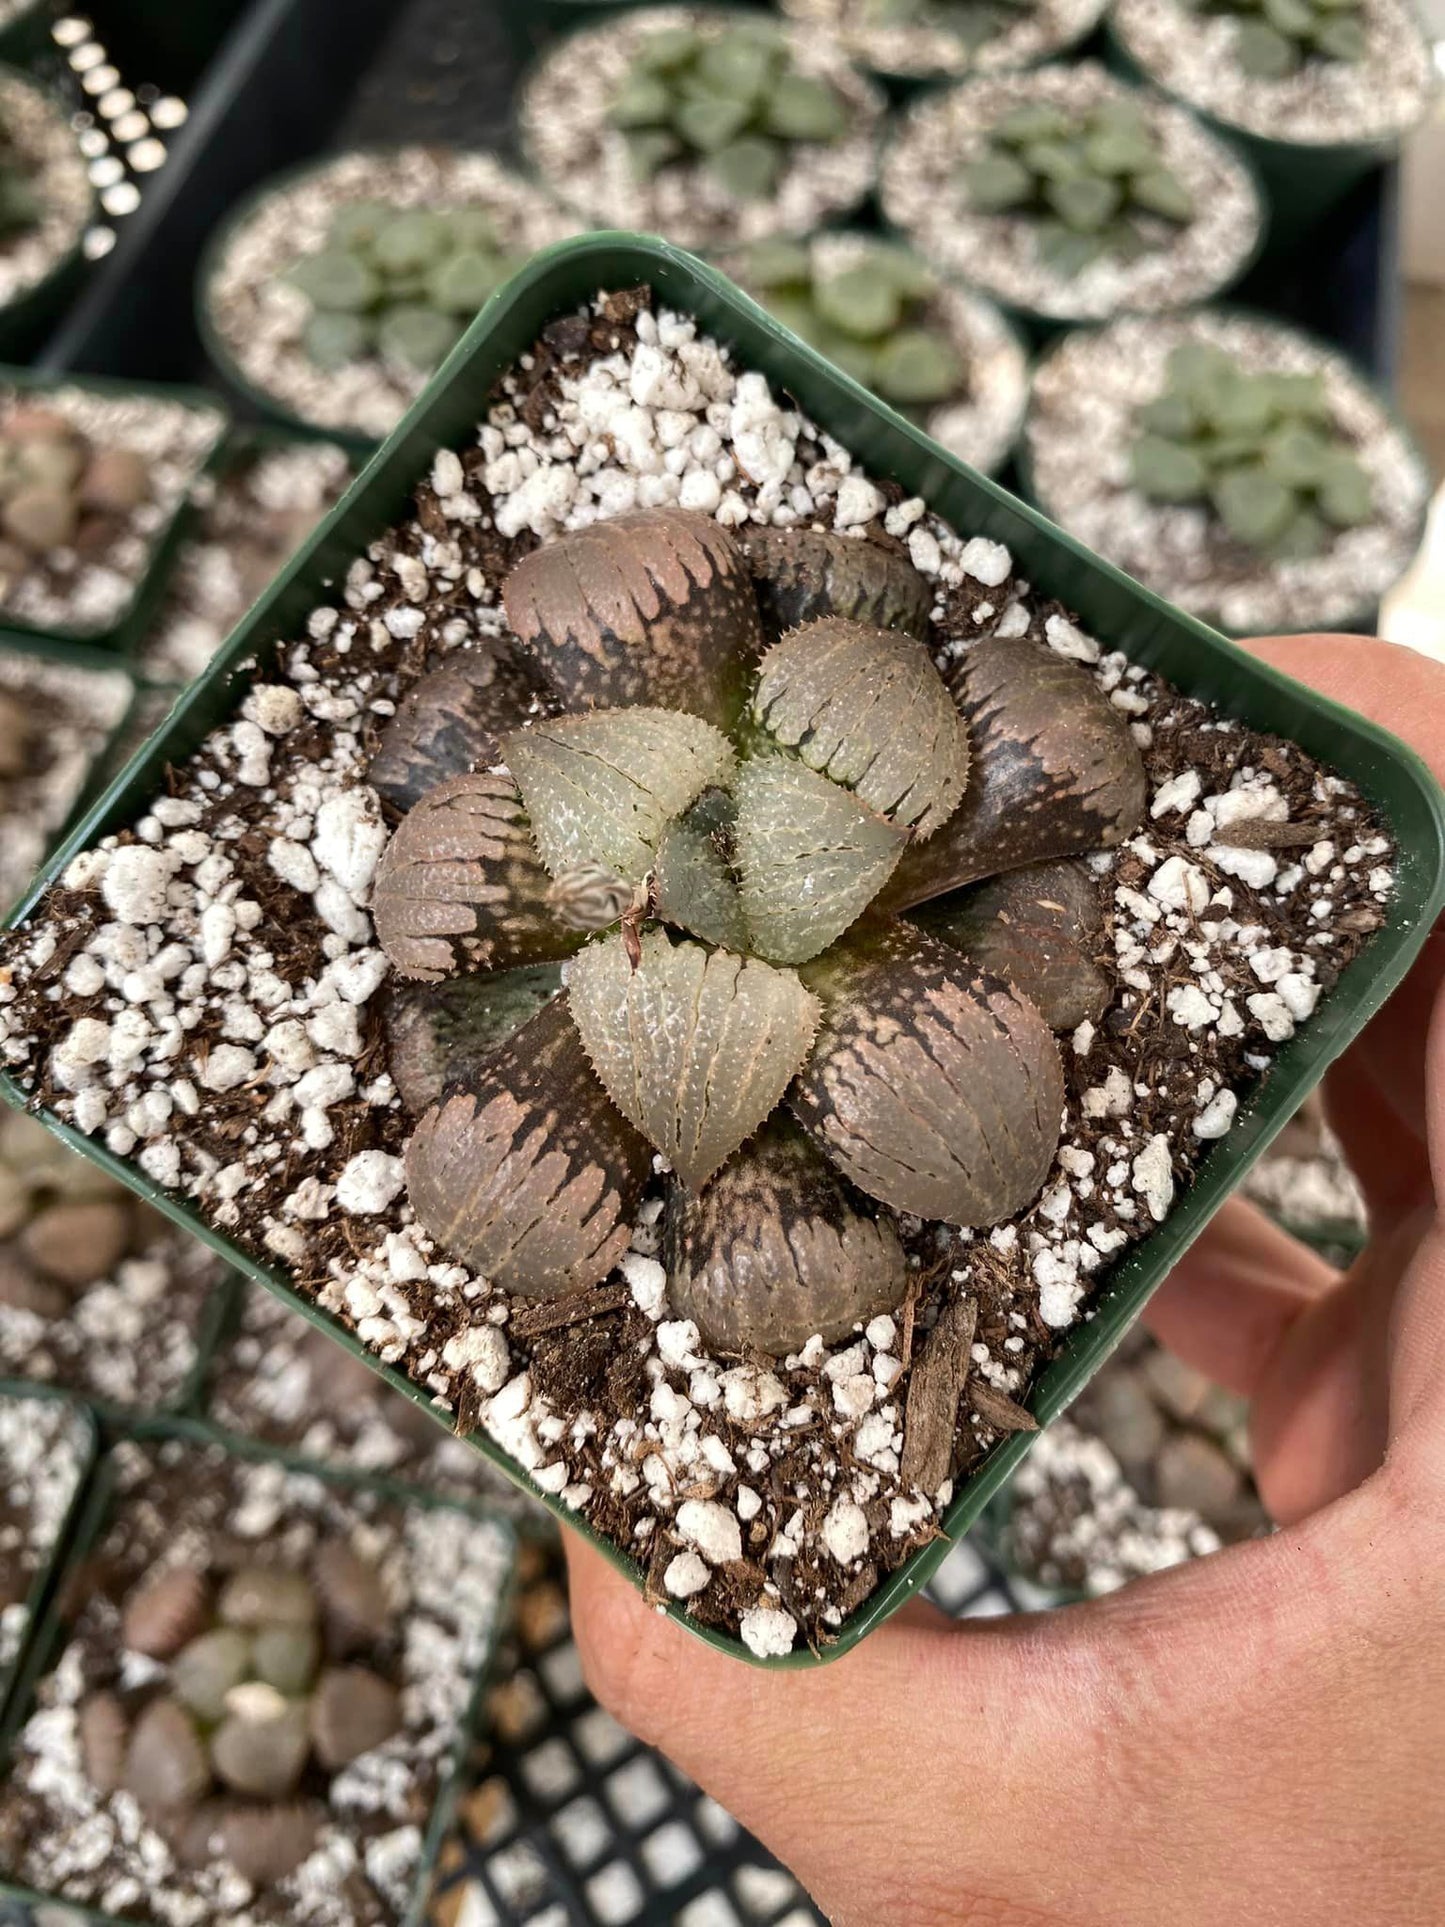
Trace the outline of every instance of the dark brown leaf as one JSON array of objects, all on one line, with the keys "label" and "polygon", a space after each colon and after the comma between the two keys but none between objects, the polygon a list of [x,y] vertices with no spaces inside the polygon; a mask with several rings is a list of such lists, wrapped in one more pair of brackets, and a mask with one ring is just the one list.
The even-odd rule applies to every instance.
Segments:
[{"label": "dark brown leaf", "polygon": [[[211,1763],[218,1778],[232,1791],[265,1799],[282,1799],[296,1787],[310,1748],[306,1702],[282,1702],[274,1716],[253,1718],[230,1713],[210,1736]],[[253,1686],[244,1689],[248,1692],[259,1690]]]},{"label": "dark brown leaf", "polygon": [[883,628],[902,630],[921,639],[926,638],[934,591],[904,555],[871,542],[828,532],[795,529],[749,528],[739,538],[752,572],[764,625],[774,635],[829,615]]},{"label": "dark brown leaf", "polygon": [[561,988],[561,966],[551,962],[509,971],[485,972],[432,985],[396,984],[389,987],[383,1009],[387,1040],[387,1065],[408,1111],[417,1116],[439,1101],[446,1090],[474,1079],[484,1061]]},{"label": "dark brown leaf", "polygon": [[799,1350],[815,1332],[829,1345],[843,1338],[858,1322],[898,1307],[907,1288],[907,1261],[890,1216],[871,1206],[862,1208],[837,1173],[795,1126],[782,1117],[769,1123],[724,1166],[700,1197],[674,1184],[667,1201],[666,1246],[670,1299],[676,1315],[696,1321],[705,1343],[724,1352],[758,1351],[775,1357]]},{"label": "dark brown leaf", "polygon": [[1125,721],[1086,671],[1039,645],[1017,640],[990,640],[966,650],[952,672],[952,685],[970,729],[974,761],[962,803],[936,837],[907,851],[881,900],[887,909],[904,909],[998,872],[1050,858],[1116,846],[1142,822],[1147,788],[1142,760]]},{"label": "dark brown leaf", "polygon": [[977,973],[965,960],[912,927],[869,927],[803,973],[825,1004],[817,1041],[789,1096],[794,1111],[827,1155],[866,1193],[903,1212],[965,1226],[994,1225],[1029,1203],[1043,1186],[1059,1140],[1064,1099],[1063,1075],[1056,1043],[1038,1011],[1000,980]]},{"label": "dark brown leaf", "polygon": [[923,645],[907,635],[839,618],[827,618],[789,633],[764,656],[750,708],[754,722],[776,743],[793,750],[807,767],[850,789],[881,816],[926,840],[948,820],[963,793],[970,759],[967,733],[956,705]]},{"label": "dark brown leaf", "polygon": [[489,768],[499,761],[499,739],[534,715],[546,714],[549,706],[531,672],[499,645],[458,651],[414,685],[383,730],[368,775],[373,787],[400,810],[409,810],[428,791],[447,779]]},{"label": "dark brown leaf", "polygon": [[700,1188],[774,1109],[809,1048],[818,1016],[817,1003],[792,971],[685,940],[674,942],[656,925],[643,935],[641,965],[634,970],[618,937],[595,941],[573,962],[567,995],[589,1059],[621,1112],[663,1153],[687,1185]]},{"label": "dark brown leaf", "polygon": [[269,1802],[261,1805],[229,1804],[211,1816],[212,1838],[200,1843],[199,1865],[214,1860],[216,1848],[246,1880],[259,1887],[274,1885],[299,1867],[316,1848],[319,1830],[319,1814],[308,1804]]},{"label": "dark brown leaf", "polygon": [[963,894],[921,906],[912,920],[941,942],[966,954],[980,969],[1009,983],[1038,1008],[1054,1031],[1072,1030],[1085,1019],[1097,1020],[1109,1002],[1111,985],[1095,959],[1102,941],[1103,905],[1096,880],[1083,861],[1060,859],[1006,873]]},{"label": "dark brown leaf", "polygon": [[210,1771],[202,1745],[190,1715],[175,1699],[162,1697],[148,1704],[135,1721],[126,1751],[123,1784],[144,1809],[165,1811],[187,1807],[198,1801],[210,1783]]},{"label": "dark brown leaf", "polygon": [[332,1540],[322,1545],[315,1555],[312,1571],[316,1589],[323,1606],[328,1631],[334,1645],[346,1650],[382,1642],[393,1630],[394,1616],[383,1577],[377,1567],[340,1541]]},{"label": "dark brown leaf", "polygon": [[121,1784],[126,1755],[127,1720],[119,1699],[113,1692],[100,1691],[87,1698],[79,1708],[78,1727],[82,1766],[93,1789],[104,1800]]},{"label": "dark brown leaf", "polygon": [[394,1686],[363,1666],[329,1668],[320,1678],[310,1705],[311,1737],[319,1760],[329,1771],[337,1771],[390,1738],[401,1726],[401,1703]]},{"label": "dark brown leaf", "polygon": [[508,620],[570,709],[638,705],[685,710],[727,729],[737,717],[747,665],[757,656],[762,640],[755,597],[746,565],[732,537],[709,516],[658,508],[624,515],[548,542],[518,563],[502,589]]},{"label": "dark brown leaf", "polygon": [[431,791],[404,818],[382,855],[371,905],[379,943],[403,976],[433,983],[455,973],[545,961],[566,956],[584,939],[553,916],[547,900],[551,881],[538,856],[516,787],[508,775],[484,774],[453,778]]},{"label": "dark brown leaf", "polygon": [[207,1617],[208,1589],[204,1576],[191,1566],[178,1566],[146,1578],[126,1601],[121,1620],[121,1637],[126,1648],[163,1661],[174,1657],[202,1628]]},{"label": "dark brown leaf", "polygon": [[971,1366],[971,1351],[977,1320],[976,1301],[962,1296],[945,1305],[912,1370],[906,1402],[901,1474],[904,1483],[933,1496],[950,1474],[959,1403]]},{"label": "dark brown leaf", "polygon": [[649,1147],[615,1109],[588,1062],[563,995],[548,1004],[499,1049],[468,1090],[452,1096],[422,1119],[406,1153],[407,1176],[413,1208],[425,1229],[449,1252],[517,1296],[546,1299],[585,1289],[604,1278],[628,1247],[632,1220],[652,1165]]}]

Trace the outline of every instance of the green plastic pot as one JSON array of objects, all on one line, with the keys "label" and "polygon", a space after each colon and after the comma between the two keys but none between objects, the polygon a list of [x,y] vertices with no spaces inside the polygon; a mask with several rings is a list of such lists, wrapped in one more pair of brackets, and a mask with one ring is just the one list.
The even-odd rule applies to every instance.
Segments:
[{"label": "green plastic pot", "polygon": [[[73,298],[85,274],[84,236],[95,214],[96,200],[92,189],[89,214],[72,245],[39,280],[0,307],[0,357],[22,362],[39,347],[50,325]],[[50,7],[42,0],[0,37],[0,79],[10,80],[45,98],[53,114],[68,124],[72,106],[32,74],[19,69],[49,43]],[[11,45],[10,35],[19,36],[15,45]],[[38,31],[38,37],[33,43],[29,37]]]},{"label": "green plastic pot", "polygon": [[31,1655],[44,1634],[45,1618],[85,1509],[88,1489],[99,1449],[99,1431],[90,1409],[56,1389],[0,1378],[0,1397],[68,1409],[81,1435],[82,1449],[75,1490],[68,1504],[54,1542],[38,1568],[26,1595],[27,1624],[12,1660],[0,1670],[0,1749],[12,1710],[28,1679]]},{"label": "green plastic pot", "polygon": [[[1185,320],[1190,313],[1234,316],[1255,321],[1275,332],[1296,336],[1337,360],[1345,361],[1362,387],[1367,389],[1407,443],[1423,476],[1430,476],[1430,463],[1412,430],[1380,386],[1334,342],[1262,310],[1235,303],[1213,302],[1187,310],[1173,310],[1156,318],[1163,324]],[[1051,512],[1035,480],[1029,433],[1035,403],[1029,401],[1014,448],[1014,465],[1021,493],[1047,517]],[[1329,632],[1374,635],[1378,629],[1379,599],[1370,599],[1355,606],[1348,614],[1329,624]],[[1422,491],[1422,501],[1415,533],[1415,555],[1423,541],[1430,508],[1429,490]],[[1299,622],[1282,629],[1281,633],[1318,634],[1323,626],[1304,612]],[[1069,334],[1089,335],[1102,333],[1111,323],[1059,332],[1052,346],[1061,346]]]},{"label": "green plastic pot", "polygon": [[[153,538],[147,564],[124,608],[108,628],[42,627],[0,612],[0,641],[26,637],[38,645],[61,644],[65,660],[76,660],[100,650],[113,666],[117,658],[128,655],[160,606],[176,552],[191,523],[193,512],[189,488]],[[5,366],[0,367],[0,384],[36,398],[65,389],[80,389],[102,397],[146,397],[219,416],[215,436],[203,459],[197,463],[192,483],[214,467],[229,428],[229,417],[216,395],[195,387],[134,382],[91,375],[41,375],[24,368]]]},{"label": "green plastic pot", "polygon": [[[1224,713],[1293,740],[1358,785],[1387,825],[1400,851],[1399,886],[1385,922],[1302,1031],[1279,1051],[1269,1078],[1250,1097],[1167,1220],[1112,1270],[1093,1307],[1031,1389],[1030,1410],[1045,1425],[1064,1408],[1127,1332],[1151,1294],[1300,1102],[1401,981],[1445,901],[1445,799],[1418,758],[1388,733],[1255,660],[1097,558],[1014,496],[957,461],[806,346],[702,261],[658,239],[606,231],[566,242],[534,258],[487,306],[414,408],[173,713],[58,854],[12,922],[19,923],[75,854],[141,815],[163,784],[166,764],[187,757],[236,707],[363,547],[403,515],[438,448],[471,440],[495,384],[548,323],[575,310],[600,290],[651,283],[663,303],[694,317],[747,367],[761,371],[873,472],[922,497],[955,528],[1007,544],[1028,580],[1072,607],[1089,629]],[[939,1538],[888,1577],[823,1652],[798,1652],[766,1664],[804,1669],[846,1652],[919,1590],[1028,1451],[1028,1434],[999,1444],[953,1495]],[[238,1250],[181,1198],[160,1193],[144,1176],[41,1109],[51,1127],[379,1371],[394,1387],[424,1405],[428,1394],[379,1361],[294,1286],[287,1274]],[[493,1441],[474,1435],[474,1447],[562,1520],[583,1533],[641,1589],[645,1574],[625,1553],[539,1488]],[[673,1605],[670,1616],[723,1653],[751,1660],[739,1639],[695,1624]],[[14,1104],[25,1104],[26,1092],[7,1076],[0,1090]]]},{"label": "green plastic pot", "polygon": [[[175,1440],[202,1446],[219,1445],[231,1458],[281,1466],[342,1490],[365,1491],[411,1509],[441,1510],[490,1525],[515,1554],[516,1535],[510,1523],[478,1504],[443,1499],[384,1478],[333,1467],[235,1437],[196,1419],[141,1420],[115,1429],[109,1437],[148,1442]],[[109,1521],[118,1479],[109,1455],[101,1455],[83,1492],[65,1553],[51,1577],[48,1613],[33,1631],[0,1722],[0,1772],[29,1713],[37,1685],[62,1652],[67,1626],[54,1601],[54,1585],[88,1558]],[[499,1595],[486,1653],[474,1679],[448,1756],[441,1769],[437,1795],[427,1825],[415,1884],[399,1927],[424,1927],[439,1854],[468,1781],[468,1762],[480,1730],[500,1637],[507,1623],[515,1573],[514,1556]],[[135,1927],[147,1917],[132,1912],[121,1918],[75,1900],[41,1893],[0,1877],[0,1898],[31,1907],[59,1907],[75,1920],[101,1927]]]},{"label": "green plastic pot", "polygon": [[1122,77],[1167,93],[1249,162],[1266,196],[1269,214],[1263,249],[1268,254],[1293,250],[1365,176],[1398,156],[1405,132],[1359,142],[1335,143],[1299,141],[1264,136],[1225,119],[1165,87],[1134,57],[1112,18],[1106,23],[1109,62]]}]

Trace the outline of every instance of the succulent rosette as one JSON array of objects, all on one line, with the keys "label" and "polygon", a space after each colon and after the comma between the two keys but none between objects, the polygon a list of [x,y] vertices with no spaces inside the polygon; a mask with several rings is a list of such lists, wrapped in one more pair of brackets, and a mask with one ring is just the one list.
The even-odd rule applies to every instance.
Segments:
[{"label": "succulent rosette", "polygon": [[706,515],[655,509],[559,536],[518,563],[503,590],[515,648],[454,657],[417,683],[381,738],[371,780],[401,817],[381,861],[373,902],[378,937],[399,975],[387,1012],[392,1076],[418,1120],[405,1159],[411,1202],[421,1226],[447,1251],[519,1298],[550,1298],[595,1287],[621,1258],[658,1159],[668,1173],[664,1236],[671,1302],[717,1349],[781,1355],[901,1303],[909,1278],[905,1241],[919,1220],[982,1228],[1011,1217],[1042,1190],[1058,1145],[1065,1089],[1054,1031],[1101,1012],[1107,987],[1093,959],[1101,916],[1085,854],[1118,844],[1143,817],[1145,773],[1127,726],[1082,668],[1030,642],[986,639],[937,667],[928,645],[931,592],[899,546],[802,529],[728,531]]}]

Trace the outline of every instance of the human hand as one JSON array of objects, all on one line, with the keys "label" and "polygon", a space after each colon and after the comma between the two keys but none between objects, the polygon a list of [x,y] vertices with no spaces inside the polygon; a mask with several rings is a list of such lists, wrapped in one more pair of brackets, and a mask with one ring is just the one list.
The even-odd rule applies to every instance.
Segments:
[{"label": "human hand", "polygon": [[[567,1534],[574,1621],[590,1686],[625,1725],[667,1753],[791,1867],[837,1927],[1423,1927],[1445,1919],[1445,1219],[1445,935],[1437,928],[1407,980],[1329,1077],[1326,1106],[1368,1199],[1372,1241],[1348,1273],[1338,1274],[1239,1201],[1224,1208],[1155,1298],[1148,1323],[1183,1358],[1252,1401],[1257,1481],[1281,1531],[1062,1612],[954,1625],[919,1602],[829,1668],[798,1674],[765,1674],[713,1653],[657,1614],[586,1545]],[[1387,644],[1313,637],[1251,644],[1262,658],[1397,732],[1445,778],[1445,670]]]}]

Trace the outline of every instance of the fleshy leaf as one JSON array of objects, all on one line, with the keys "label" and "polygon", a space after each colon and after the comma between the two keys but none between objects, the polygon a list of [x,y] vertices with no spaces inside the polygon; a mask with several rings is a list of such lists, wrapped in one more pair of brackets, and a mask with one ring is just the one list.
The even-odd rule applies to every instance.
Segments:
[{"label": "fleshy leaf", "polygon": [[1322,513],[1328,521],[1341,528],[1353,527],[1368,520],[1374,508],[1373,483],[1367,470],[1353,457],[1343,456],[1333,463],[1320,490],[1319,502]]},{"label": "fleshy leaf", "polygon": [[363,315],[319,310],[309,318],[302,335],[302,345],[308,357],[317,367],[327,371],[334,371],[364,357],[373,345],[374,330],[369,318]]},{"label": "fleshy leaf", "polygon": [[538,850],[554,878],[588,865],[599,865],[627,883],[639,884],[651,867],[661,832],[709,786],[728,784],[734,755],[726,739],[710,724],[680,711],[640,708],[589,711],[544,722],[506,737],[501,749],[525,803]]},{"label": "fleshy leaf", "polygon": [[462,334],[462,324],[456,317],[442,314],[420,303],[406,303],[392,308],[381,318],[377,333],[378,347],[383,355],[404,362],[419,372],[429,372],[440,365]]},{"label": "fleshy leaf", "polygon": [[737,199],[745,201],[765,200],[774,191],[783,161],[782,150],[777,142],[759,135],[747,134],[738,137],[716,151],[711,158],[712,172],[727,192]]},{"label": "fleshy leaf", "polygon": [[518,563],[504,585],[503,595],[510,627],[534,655],[569,709],[647,704],[688,711],[727,729],[736,716],[747,665],[761,648],[761,629],[747,569],[734,539],[709,516],[662,508],[624,515],[551,541]]},{"label": "fleshy leaf", "polygon": [[899,629],[923,639],[927,633],[934,592],[905,555],[872,542],[825,532],[800,529],[755,528],[742,534],[741,544],[755,584],[763,619],[769,630],[780,633],[826,616],[837,616],[885,629]]},{"label": "fleshy leaf", "polygon": [[902,302],[897,287],[866,264],[817,281],[814,288],[814,302],[820,317],[849,336],[868,341],[884,336],[897,327],[902,311]]},{"label": "fleshy leaf", "polygon": [[877,392],[885,399],[903,407],[926,406],[958,393],[965,380],[965,370],[948,336],[940,329],[918,328],[902,330],[881,346],[876,360],[875,377]]},{"label": "fleshy leaf", "polygon": [[1124,719],[1084,670],[1047,649],[1024,641],[995,639],[975,645],[961,656],[951,677],[974,748],[969,783],[959,808],[935,838],[906,852],[881,900],[888,909],[901,910],[992,874],[1049,858],[1116,846],[1142,822],[1147,788],[1142,760]]},{"label": "fleshy leaf", "polygon": [[764,656],[751,706],[752,719],[778,744],[793,751],[811,769],[854,791],[873,811],[927,839],[947,820],[963,793],[968,771],[968,740],[959,712],[924,646],[910,637],[832,616],[789,633]]},{"label": "fleshy leaf", "polygon": [[731,840],[731,828],[722,831],[700,820],[698,810],[668,827],[659,845],[654,875],[655,915],[695,936],[737,951],[747,948],[748,934],[738,887],[722,842]]},{"label": "fleshy leaf", "polygon": [[1294,502],[1293,492],[1259,467],[1244,467],[1228,471],[1215,482],[1212,493],[1215,508],[1226,528],[1238,539],[1255,546],[1266,546],[1280,536],[1293,518]]},{"label": "fleshy leaf", "polygon": [[1301,63],[1299,50],[1291,40],[1263,20],[1245,20],[1240,23],[1236,38],[1236,57],[1243,72],[1252,78],[1275,80],[1284,78],[1297,70]]},{"label": "fleshy leaf", "polygon": [[1186,183],[1169,168],[1155,166],[1136,174],[1131,182],[1130,197],[1134,204],[1148,212],[1175,223],[1182,224],[1193,219],[1196,211],[1193,197]]},{"label": "fleshy leaf", "polygon": [[908,835],[845,789],[794,760],[773,755],[742,764],[734,789],[738,807],[735,841],[743,907],[755,950],[778,963],[799,963],[820,953],[867,909],[894,872]]},{"label": "fleshy leaf", "polygon": [[406,1171],[411,1203],[421,1225],[446,1251],[516,1296],[549,1299],[587,1289],[605,1277],[626,1250],[651,1161],[647,1146],[613,1106],[593,1073],[562,996],[549,1003],[492,1056],[468,1089],[448,1097],[423,1117],[406,1151]]},{"label": "fleshy leaf", "polygon": [[427,793],[404,818],[384,850],[374,887],[372,909],[379,944],[402,975],[431,983],[458,972],[549,960],[568,955],[582,939],[559,924],[547,907],[550,880],[540,864],[517,789],[506,774],[480,774],[452,778]]},{"label": "fleshy leaf", "polygon": [[834,1168],[790,1120],[773,1119],[723,1167],[700,1198],[675,1185],[666,1201],[665,1246],[671,1308],[678,1317],[694,1319],[706,1344],[724,1353],[757,1352],[776,1357],[800,1350],[816,1332],[829,1345],[845,1338],[857,1323],[898,1307],[910,1278],[906,1258],[893,1223],[871,1207],[862,1208]]},{"label": "fleshy leaf", "polygon": [[1043,1186],[1059,1141],[1065,1090],[1057,1046],[1041,1014],[1004,982],[976,971],[963,959],[914,929],[896,925],[838,946],[806,973],[825,1003],[817,1040],[791,1092],[790,1107],[824,1152],[862,1191],[897,1210],[966,1227],[994,1225],[1029,1203]]},{"label": "fleshy leaf", "polygon": [[375,274],[362,258],[344,249],[329,247],[299,259],[285,277],[321,311],[357,315],[371,307],[381,295],[381,286]]},{"label": "fleshy leaf", "polygon": [[561,966],[554,962],[512,970],[483,972],[433,985],[399,984],[390,987],[383,1007],[388,1067],[407,1110],[415,1116],[427,1110],[450,1088],[472,1081],[485,1060],[561,988]]},{"label": "fleshy leaf", "polygon": [[1083,862],[1059,859],[1004,874],[958,897],[939,900],[920,909],[915,920],[931,937],[963,953],[982,970],[1009,983],[1040,1011],[1053,1031],[1071,1031],[1086,1019],[1097,1020],[1110,1000],[1109,981],[1095,959],[1102,947],[1103,908],[1097,883]]},{"label": "fleshy leaf", "polygon": [[765,124],[768,132],[788,140],[826,142],[836,140],[848,129],[849,107],[839,92],[822,77],[788,71],[779,77],[767,102]]},{"label": "fleshy leaf", "polygon": [[1195,501],[1207,491],[1209,477],[1205,464],[1193,448],[1153,435],[1143,435],[1135,442],[1130,453],[1131,477],[1135,487],[1152,499],[1168,502]]},{"label": "fleshy leaf", "polygon": [[1034,181],[1029,169],[1011,155],[995,151],[969,163],[962,170],[962,183],[971,205],[982,213],[1003,213],[1027,204],[1033,196]]},{"label": "fleshy leaf", "polygon": [[594,1067],[618,1108],[669,1161],[685,1183],[698,1190],[772,1112],[807,1053],[817,1020],[817,1003],[794,972],[688,941],[674,943],[656,926],[641,938],[641,959],[635,971],[621,936],[599,938],[574,960],[567,983],[575,1021]]},{"label": "fleshy leaf", "polygon": [[430,788],[451,777],[488,768],[500,760],[500,738],[532,715],[547,713],[552,706],[527,670],[500,647],[455,652],[415,684],[382,731],[367,777],[374,788],[399,809],[410,809]]}]

